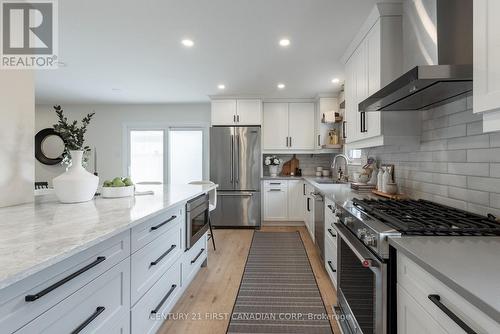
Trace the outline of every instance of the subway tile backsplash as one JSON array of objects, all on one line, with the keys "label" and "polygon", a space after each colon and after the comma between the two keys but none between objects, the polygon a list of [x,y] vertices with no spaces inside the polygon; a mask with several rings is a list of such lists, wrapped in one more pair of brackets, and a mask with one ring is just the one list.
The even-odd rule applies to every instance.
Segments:
[{"label": "subway tile backsplash", "polygon": [[482,115],[472,113],[472,97],[468,96],[443,106],[421,112],[422,122],[422,134],[420,146],[392,146],[367,149],[363,150],[363,158],[374,157],[383,163],[395,163],[395,177],[401,191],[415,198],[423,198],[451,206],[485,215],[490,213],[500,218],[500,133],[484,134],[482,130]]},{"label": "subway tile backsplash", "polygon": [[[310,176],[315,175],[316,167],[322,167],[325,169],[330,169],[331,162],[333,161],[334,155],[332,154],[297,154],[296,157],[299,161],[299,165],[302,170],[302,174],[305,176]],[[276,154],[277,157],[282,160],[282,164],[280,165],[278,170],[281,172],[281,169],[284,163],[292,159],[293,155],[291,154]],[[263,176],[269,176],[269,169],[264,165],[263,172]],[[274,154],[264,154],[264,158],[267,156],[271,156]]]}]

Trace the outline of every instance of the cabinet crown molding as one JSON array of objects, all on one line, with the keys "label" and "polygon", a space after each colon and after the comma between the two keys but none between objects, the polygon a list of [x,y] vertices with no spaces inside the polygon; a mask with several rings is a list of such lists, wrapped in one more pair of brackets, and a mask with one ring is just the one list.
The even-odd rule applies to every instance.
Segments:
[{"label": "cabinet crown molding", "polygon": [[375,24],[381,17],[390,16],[403,16],[403,7],[401,2],[395,2],[393,3],[377,3],[356,35],[352,41],[347,48],[345,53],[341,58],[342,63],[345,64],[347,63],[352,55],[361,43],[365,38],[368,33]]}]

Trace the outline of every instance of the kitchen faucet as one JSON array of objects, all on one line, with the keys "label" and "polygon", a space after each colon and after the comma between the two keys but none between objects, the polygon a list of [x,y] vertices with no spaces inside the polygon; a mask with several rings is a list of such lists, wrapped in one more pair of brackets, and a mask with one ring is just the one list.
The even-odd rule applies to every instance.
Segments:
[{"label": "kitchen faucet", "polygon": [[[338,172],[337,173],[337,180],[340,181],[346,181],[347,183],[348,177],[348,164],[349,164],[351,160],[344,154],[336,154],[331,165],[331,169],[333,169],[332,175],[334,175],[333,173]],[[338,157],[339,158],[343,158],[345,161],[345,169],[343,172],[340,166],[337,172],[336,166]]]}]

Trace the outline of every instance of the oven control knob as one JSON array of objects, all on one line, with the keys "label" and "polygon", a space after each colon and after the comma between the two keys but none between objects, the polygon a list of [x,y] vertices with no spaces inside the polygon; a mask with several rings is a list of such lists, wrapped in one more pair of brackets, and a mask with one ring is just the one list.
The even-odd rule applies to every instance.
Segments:
[{"label": "oven control knob", "polygon": [[375,236],[373,235],[368,235],[364,238],[363,242],[364,240],[365,245],[369,246],[373,246],[373,247],[377,245],[377,240]]},{"label": "oven control knob", "polygon": [[359,239],[363,240],[365,237],[367,233],[367,230],[365,228],[361,228],[357,230],[357,235]]},{"label": "oven control knob", "polygon": [[345,225],[349,225],[354,223],[354,218],[350,217],[346,217],[344,221],[345,223]]}]

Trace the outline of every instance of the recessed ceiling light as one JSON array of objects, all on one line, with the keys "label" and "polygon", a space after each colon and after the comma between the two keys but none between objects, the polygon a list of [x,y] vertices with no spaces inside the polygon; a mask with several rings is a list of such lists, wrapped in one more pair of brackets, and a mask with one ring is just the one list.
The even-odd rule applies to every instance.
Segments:
[{"label": "recessed ceiling light", "polygon": [[284,89],[286,87],[285,84],[281,83],[280,82],[277,86],[278,89]]},{"label": "recessed ceiling light", "polygon": [[226,88],[224,84],[220,84],[216,87],[220,90],[224,90]]},{"label": "recessed ceiling light", "polygon": [[285,47],[289,46],[290,44],[290,40],[285,38],[283,40],[282,38],[279,42],[280,46]]},{"label": "recessed ceiling light", "polygon": [[331,81],[332,83],[337,84],[341,81],[340,80],[339,78],[333,78]]},{"label": "recessed ceiling light", "polygon": [[190,47],[194,46],[194,42],[192,40],[188,39],[184,39],[180,42],[186,47]]},{"label": "recessed ceiling light", "polygon": [[114,92],[120,92],[123,90],[120,88],[112,88],[111,90]]}]

